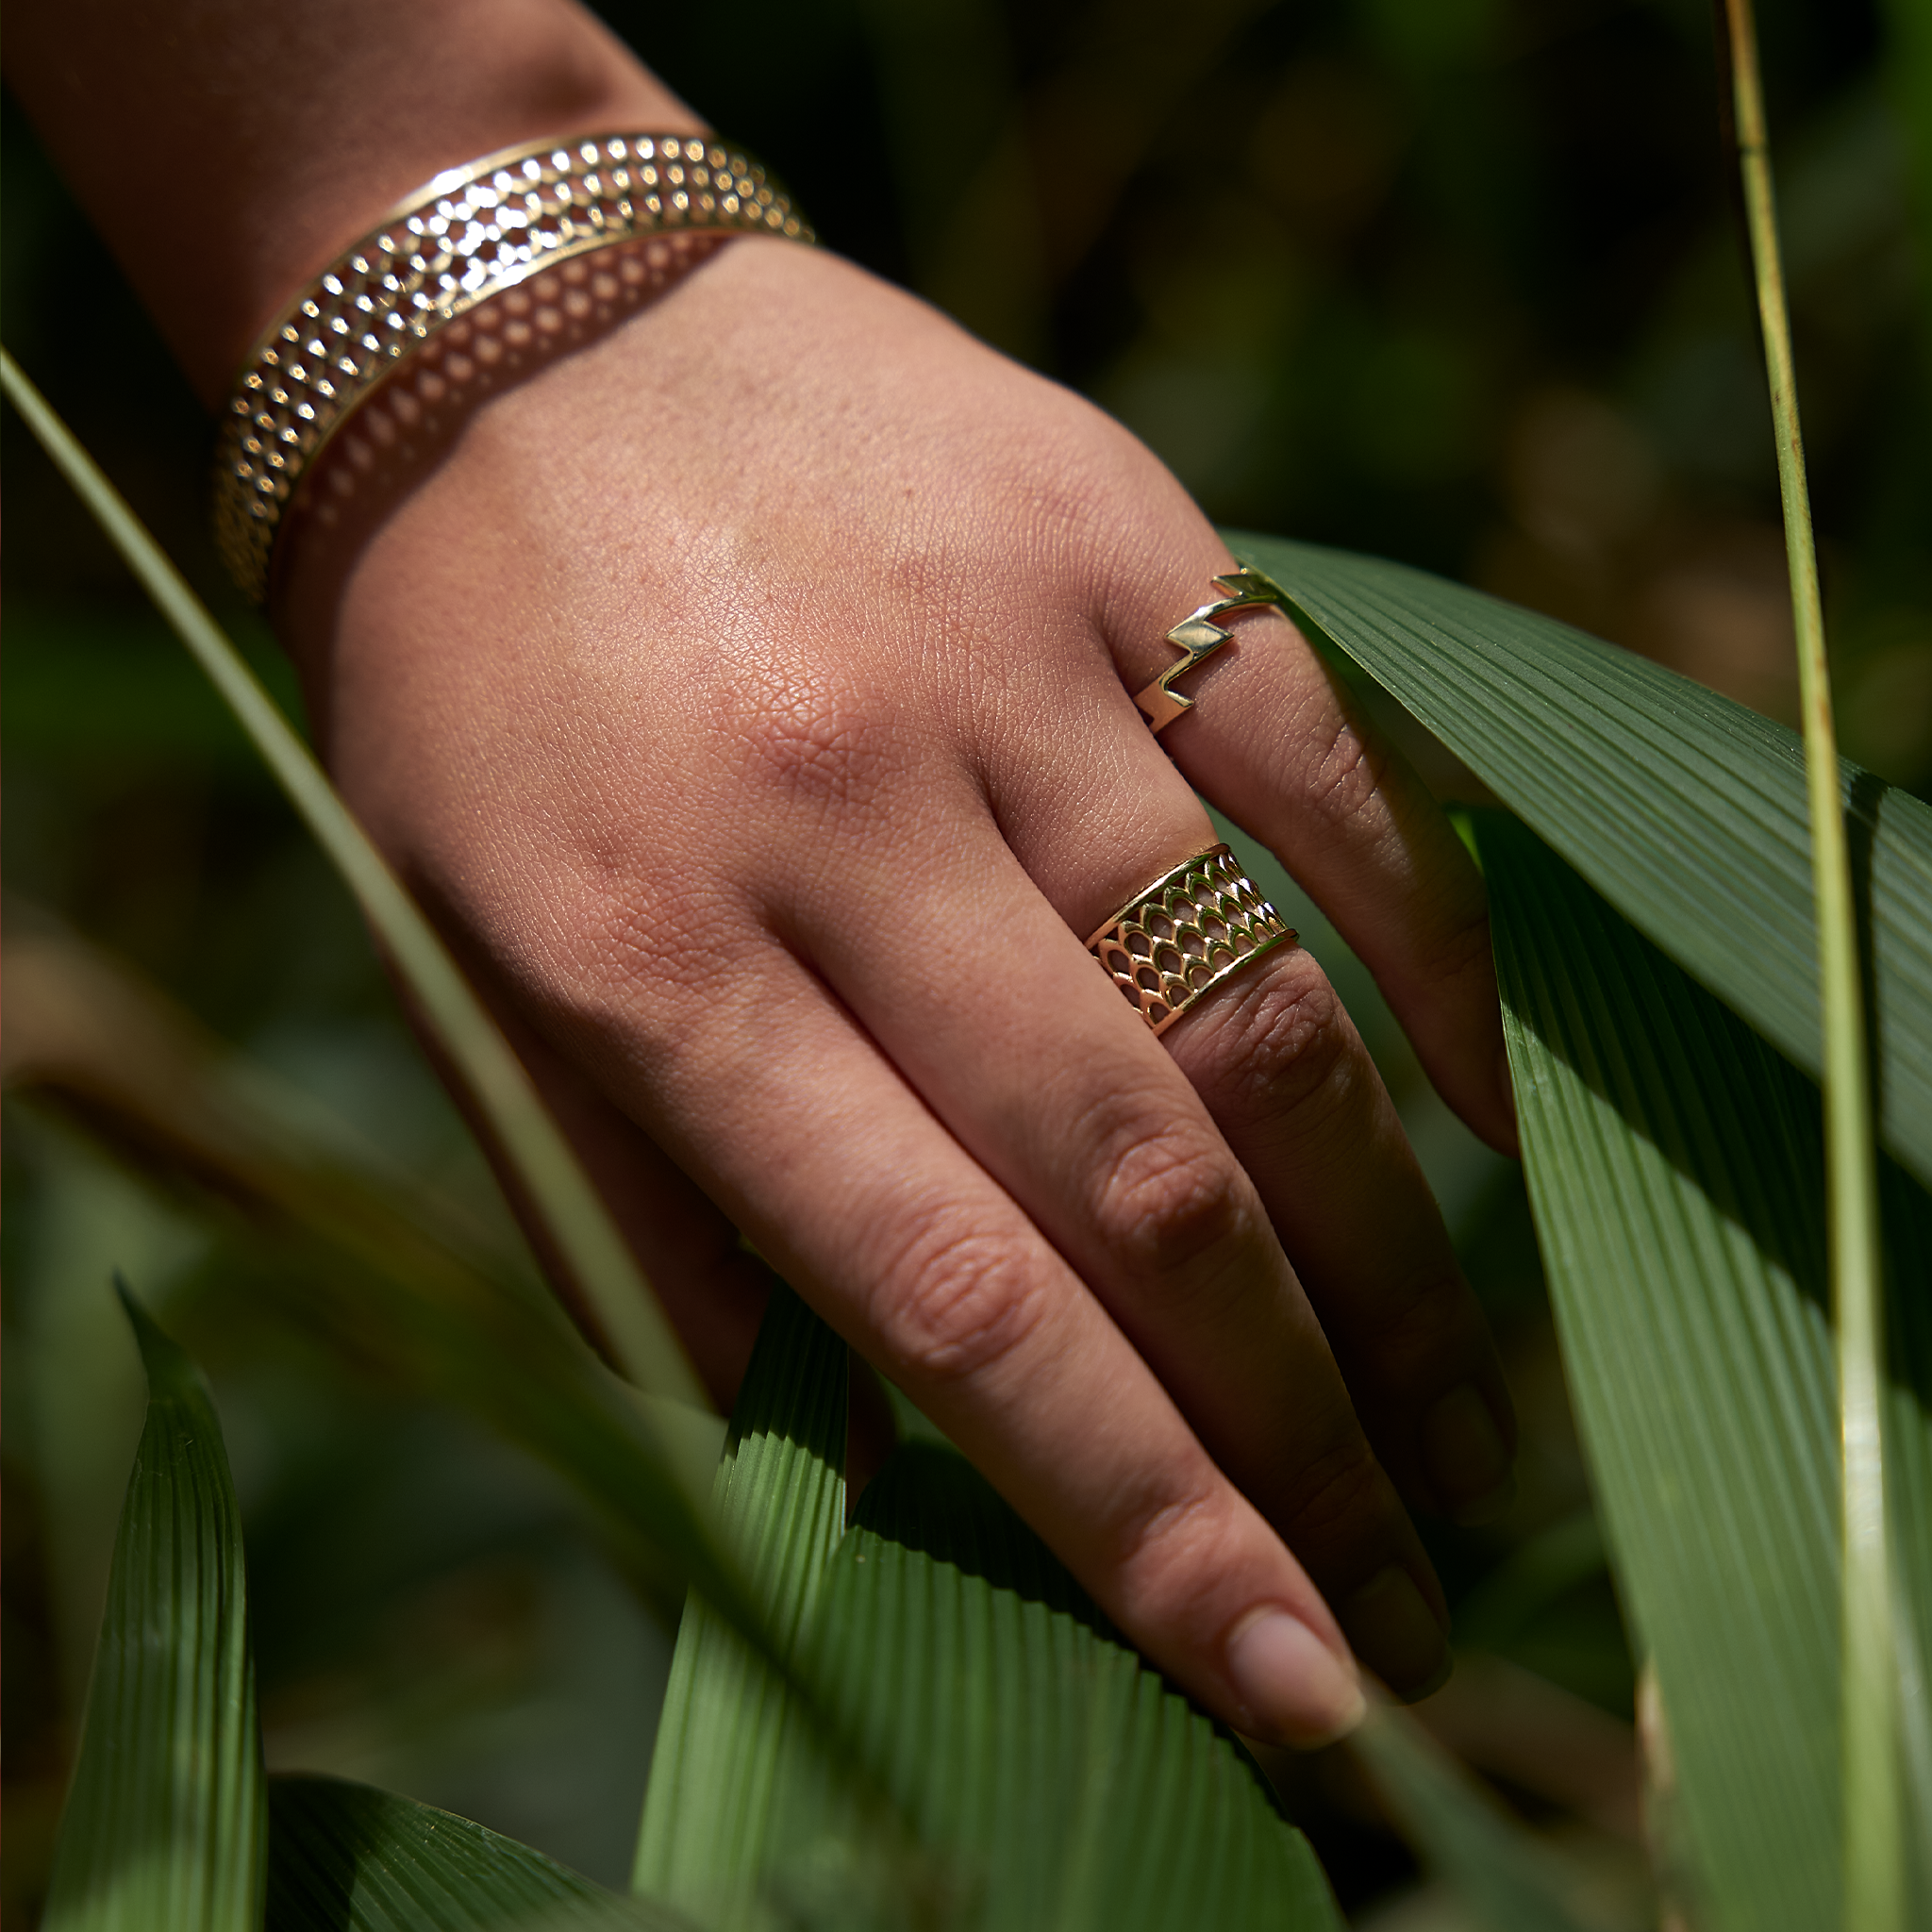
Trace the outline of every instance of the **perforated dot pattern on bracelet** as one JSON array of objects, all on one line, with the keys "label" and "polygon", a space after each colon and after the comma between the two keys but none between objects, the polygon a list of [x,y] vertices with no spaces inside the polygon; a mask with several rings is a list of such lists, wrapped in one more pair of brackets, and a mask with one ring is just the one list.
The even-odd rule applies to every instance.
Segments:
[{"label": "perforated dot pattern on bracelet", "polygon": [[591,250],[667,231],[774,234],[808,242],[815,239],[791,201],[745,153],[696,136],[626,133],[526,144],[441,174],[341,258],[260,341],[238,382],[220,430],[215,480],[215,534],[224,561],[249,596],[263,598],[276,531],[301,475],[348,415],[405,357],[444,325],[532,276]]},{"label": "perforated dot pattern on bracelet", "polygon": [[1294,942],[1297,936],[1242,871],[1230,849],[1224,843],[1185,862],[1141,893],[1088,940],[1088,948],[1155,1034],[1162,1032],[1214,987],[1276,946]]}]

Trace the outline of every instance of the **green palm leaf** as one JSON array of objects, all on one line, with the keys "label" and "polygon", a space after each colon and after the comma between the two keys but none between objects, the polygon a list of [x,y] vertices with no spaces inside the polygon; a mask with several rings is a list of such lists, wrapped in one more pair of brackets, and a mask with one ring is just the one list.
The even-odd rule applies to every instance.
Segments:
[{"label": "green palm leaf", "polygon": [[[1267,537],[1228,533],[1235,555],[1276,579],[1310,634],[1326,639],[1398,700],[1634,924],[1799,1065],[1815,1074],[1821,1061],[1815,935],[1802,746],[1793,733],[1682,677],[1549,619],[1404,566]],[[1893,1153],[1932,1184],[1932,808],[1846,763],[1843,782],[1874,996],[1872,1012],[1882,1133]]]},{"label": "green palm leaf", "polygon": [[[1335,1927],[1340,1924],[1324,1877],[1305,1840],[1287,1824],[1248,1755],[1120,1641],[1054,1557],[958,1453],[936,1442],[908,1442],[871,1484],[831,1565],[812,1662],[925,1853],[928,1907],[948,1925],[1053,1932]],[[850,1807],[836,1786],[794,1784],[788,1840],[815,1853],[789,1872],[793,1908],[810,1924],[839,1924],[840,1845]]]},{"label": "green palm leaf", "polygon": [[[1824,1926],[1837,1923],[1840,1851],[1835,1417],[1817,1090],[1520,826],[1486,819],[1480,824],[1527,1178],[1569,1378],[1627,1608],[1656,1672],[1697,1890],[1691,1913],[1709,1926]],[[1906,1641],[1923,1657],[1932,1641],[1932,1316],[1922,1293],[1932,1254],[1932,1198],[1890,1167],[1885,1196],[1889,1257],[1906,1304],[1892,1354],[1891,1428]],[[1920,1857],[1914,1924],[1932,1915],[1932,1792],[1923,1678],[1901,1685]]]},{"label": "green palm leaf", "polygon": [[238,1507],[218,1422],[201,1378],[188,1357],[160,1331],[124,1286],[120,1288],[149,1380],[149,1407],[120,1524],[75,1772],[61,1824],[43,1924],[48,1932],[253,1932],[260,1924],[266,1819]]},{"label": "green palm leaf", "polygon": [[278,1777],[270,1784],[271,1842],[266,1932],[688,1932],[689,1923],[659,1906],[619,1898],[532,1849],[469,1821],[391,1793],[328,1777]]},{"label": "green palm leaf", "polygon": [[326,1778],[280,1779],[265,1790],[255,1700],[239,1512],[217,1416],[192,1361],[121,1288],[150,1382],[149,1411],[121,1521],[76,1772],[62,1822],[44,1924],[53,1932],[523,1932],[591,1926],[673,1932],[690,1923],[656,1904],[623,1899],[486,1827],[394,1795]]},{"label": "green palm leaf", "polygon": [[641,1833],[638,1882],[718,1924],[734,1925],[1054,1928],[1333,1927],[1337,1923],[1324,1876],[1242,1751],[1117,1640],[1057,1560],[958,1455],[933,1442],[902,1445],[864,1493],[854,1526],[843,1532],[844,1345],[789,1294],[774,1300],[741,1399],[721,1486],[721,1512],[753,1555],[759,1592],[842,1740],[831,1750],[863,1774],[834,1775],[824,1735],[694,1602],[682,1627]]},{"label": "green palm leaf", "polygon": [[[717,1924],[732,1924],[752,1910],[771,1843],[772,1811],[782,1762],[803,1719],[794,1693],[695,1592],[683,1615],[654,1753],[633,1881],[638,1893],[656,1893]],[[789,1656],[817,1606],[825,1567],[843,1529],[848,1361],[845,1345],[787,1290],[774,1294],[741,1391],[713,1494],[723,1533],[738,1544],[782,1655]]]}]

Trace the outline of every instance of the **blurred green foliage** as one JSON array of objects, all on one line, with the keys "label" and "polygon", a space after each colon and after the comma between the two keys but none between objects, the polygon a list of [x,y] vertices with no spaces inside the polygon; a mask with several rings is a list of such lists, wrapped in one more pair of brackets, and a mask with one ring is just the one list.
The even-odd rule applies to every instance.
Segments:
[{"label": "blurred green foliage", "polygon": [[[1770,433],[1702,0],[738,0],[737,6],[603,9],[676,89],[784,174],[831,245],[929,295],[990,340],[1090,393],[1150,441],[1217,520],[1380,552],[1464,577],[1644,652],[1777,716],[1795,696]],[[6,1209],[8,1924],[32,1923],[140,1406],[140,1378],[106,1283],[119,1264],[212,1373],[246,1513],[271,1762],[347,1773],[444,1804],[620,1883],[626,1868],[667,1643],[556,1483],[469,1425],[406,1397],[380,1368],[290,1326],[258,1284],[287,1261],[202,1203],[158,1194],[32,1098],[9,1108]],[[228,723],[11,417],[7,420],[6,862],[14,934],[48,916],[130,961],[226,1040],[340,1117],[394,1172],[500,1220],[479,1161],[408,1038],[356,919]],[[1922,280],[1932,226],[1932,33],[1916,0],[1894,0],[1899,47],[1866,0],[1767,0],[1760,9],[1844,749],[1901,785],[1932,784],[1932,326]],[[1305,903],[1292,913],[1376,1050],[1508,1355],[1524,1419],[1524,1501],[1495,1530],[1429,1533],[1469,1644],[1561,1688],[1536,1721],[1627,1780],[1633,1678],[1570,1423],[1520,1186],[1436,1102],[1365,975]],[[0,332],[294,709],[274,642],[222,579],[206,533],[206,419],[9,102],[0,187]],[[1372,1913],[1413,1871],[1345,1757],[1274,1766],[1350,1908]],[[1474,1709],[1448,1704],[1438,1725],[1532,1818],[1617,1856],[1629,1823]],[[1454,793],[1457,772],[1409,737],[1433,783]]]}]

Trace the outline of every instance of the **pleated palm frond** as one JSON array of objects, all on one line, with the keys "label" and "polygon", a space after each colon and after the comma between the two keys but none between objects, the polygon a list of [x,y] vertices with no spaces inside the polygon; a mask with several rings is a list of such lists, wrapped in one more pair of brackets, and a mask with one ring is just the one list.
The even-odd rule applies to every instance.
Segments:
[{"label": "pleated palm frond", "polygon": [[[1401,702],[1519,816],[1480,824],[1530,1196],[1574,1400],[1624,1599],[1657,1687],[1653,1740],[1687,1860],[1688,1910],[1713,1926],[1834,1924],[1841,1899],[1838,1435],[1825,1258],[1817,977],[1802,754],[1794,735],[1697,685],[1545,618],[1404,567],[1276,540],[1235,535],[1236,553],[1280,582],[1307,631]],[[1932,1736],[1922,1661],[1932,1642],[1932,1204],[1922,1184],[1932,1172],[1932,809],[1847,764],[1842,771],[1874,988],[1874,1057],[1888,1160],[1883,1184],[1893,1331],[1888,1408],[1904,1791],[1916,1912],[1932,1915]]]},{"label": "pleated palm frond", "polygon": [[90,1685],[79,1753],[60,1828],[43,1923],[48,1932],[253,1932],[261,1924],[267,1815],[248,1629],[241,1518],[219,1424],[200,1373],[122,1286],[150,1386],[148,1410],[117,1533],[103,1625]]},{"label": "pleated palm frond", "polygon": [[762,1666],[694,1602],[682,1627],[641,1833],[638,1884],[721,1927],[922,1925],[1105,1932],[1224,1927],[1335,1928],[1339,1923],[1323,1874],[1245,1752],[1120,1641],[1058,1561],[955,1450],[930,1439],[903,1443],[866,1490],[851,1527],[843,1526],[844,1345],[789,1294],[774,1303],[739,1404],[720,1488],[724,1520],[743,1538],[770,1614],[791,1637],[802,1675],[824,1703],[817,1718],[787,1700]]}]

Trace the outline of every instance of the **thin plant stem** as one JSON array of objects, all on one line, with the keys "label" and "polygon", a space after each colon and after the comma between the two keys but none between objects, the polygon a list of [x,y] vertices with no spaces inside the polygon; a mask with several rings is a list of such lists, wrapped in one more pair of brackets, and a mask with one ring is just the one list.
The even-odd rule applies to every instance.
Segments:
[{"label": "thin plant stem", "polygon": [[421,910],[348,810],[302,740],[150,534],[8,354],[0,348],[0,386],[247,732],[297,812],[342,877],[408,987],[521,1180],[575,1286],[582,1292],[619,1368],[643,1392],[706,1409],[711,1406],[633,1256],[517,1058]]},{"label": "thin plant stem", "polygon": [[1838,1335],[1842,1464],[1841,1690],[1844,1924],[1854,1932],[1904,1932],[1905,1910],[1893,1614],[1883,1434],[1885,1326],[1875,1147],[1857,926],[1811,520],[1751,0],[1724,0],[1737,144],[1773,410],[1797,644],[1811,839],[1823,1034],[1823,1083],[1832,1302]]}]

